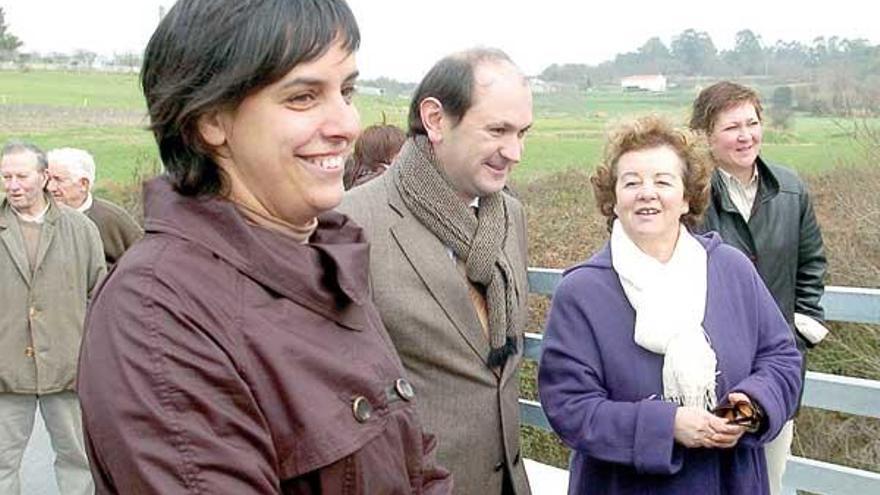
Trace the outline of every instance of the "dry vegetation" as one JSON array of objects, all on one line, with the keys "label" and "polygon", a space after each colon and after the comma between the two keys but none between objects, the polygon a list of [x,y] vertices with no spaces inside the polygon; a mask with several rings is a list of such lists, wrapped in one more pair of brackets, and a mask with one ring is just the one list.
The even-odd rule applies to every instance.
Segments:
[{"label": "dry vegetation", "polygon": [[123,109],[83,107],[64,107],[60,108],[56,106],[32,104],[3,104],[2,109],[3,116],[0,120],[0,133],[7,133],[11,135],[23,135],[46,132],[68,128],[72,126],[84,128],[118,126],[133,127],[144,126],[146,121],[143,111]]}]

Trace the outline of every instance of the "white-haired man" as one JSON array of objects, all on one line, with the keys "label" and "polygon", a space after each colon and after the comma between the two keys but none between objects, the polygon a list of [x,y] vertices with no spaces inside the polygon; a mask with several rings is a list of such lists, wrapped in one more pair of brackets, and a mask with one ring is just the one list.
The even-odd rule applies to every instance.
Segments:
[{"label": "white-haired man", "polygon": [[94,183],[96,166],[92,155],[84,150],[72,148],[60,148],[47,152],[49,180],[47,188],[55,200],[86,214],[98,227],[104,248],[105,259],[108,267],[112,267],[132,244],[142,237],[143,231],[133,218],[121,207],[109,201],[93,196],[91,190]]}]

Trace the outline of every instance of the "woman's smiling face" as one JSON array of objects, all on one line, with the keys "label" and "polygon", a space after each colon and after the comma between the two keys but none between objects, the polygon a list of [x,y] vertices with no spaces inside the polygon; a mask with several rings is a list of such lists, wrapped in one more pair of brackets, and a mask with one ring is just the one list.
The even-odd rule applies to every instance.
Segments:
[{"label": "woman's smiling face", "polygon": [[718,166],[727,172],[738,177],[749,177],[760,152],[763,134],[762,123],[753,104],[746,102],[720,112],[715,120],[714,125],[708,139],[712,154]]},{"label": "woman's smiling face", "polygon": [[689,211],[689,206],[684,196],[683,161],[671,147],[666,145],[623,153],[618,160],[616,168],[617,178],[615,189],[616,201],[614,211],[627,235],[644,251],[649,252],[648,245],[674,246],[678,236],[681,217]]},{"label": "woman's smiling face", "polygon": [[344,163],[359,132],[359,116],[351,101],[357,72],[354,54],[344,49],[338,40],[319,58],[299,64],[279,80],[246,97],[234,110],[220,112],[200,126],[205,140],[216,148],[216,161],[223,170],[233,199],[281,220],[296,224],[307,223],[321,213],[335,208],[341,200]]}]

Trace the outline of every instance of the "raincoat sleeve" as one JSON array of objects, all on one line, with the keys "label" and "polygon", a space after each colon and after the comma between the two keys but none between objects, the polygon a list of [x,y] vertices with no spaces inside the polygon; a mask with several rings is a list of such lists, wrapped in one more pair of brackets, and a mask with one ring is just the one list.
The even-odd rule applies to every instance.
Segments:
[{"label": "raincoat sleeve", "polygon": [[98,493],[187,494],[224,493],[280,493],[277,455],[265,418],[237,364],[241,361],[227,349],[235,349],[223,332],[240,321],[234,314],[240,304],[230,299],[225,306],[196,296],[167,277],[129,276],[117,280],[111,290],[99,293],[88,319],[88,328],[82,348],[78,389],[82,406],[86,444]]}]

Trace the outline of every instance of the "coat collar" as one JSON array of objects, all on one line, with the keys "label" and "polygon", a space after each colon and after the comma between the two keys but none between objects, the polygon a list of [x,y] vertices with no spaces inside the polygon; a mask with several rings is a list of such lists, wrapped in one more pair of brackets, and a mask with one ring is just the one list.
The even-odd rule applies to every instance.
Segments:
[{"label": "coat collar", "polygon": [[[756,162],[759,183],[757,195],[755,201],[759,203],[764,203],[771,200],[779,193],[780,187],[779,180],[768,165],[767,165],[759,155]],[[713,172],[711,182],[712,200],[719,209],[731,213],[738,213],[737,209],[730,197],[727,190],[727,185],[722,176],[720,170],[716,168]]]},{"label": "coat collar", "polygon": [[[31,280],[31,273],[23,238],[18,225],[18,220],[7,198],[3,197],[0,207],[0,240],[5,245],[12,260],[25,282],[30,286]],[[37,250],[36,261],[36,267],[40,266],[52,242],[57,222],[61,215],[61,209],[68,207],[59,205],[46,193],[46,198],[49,206],[43,221],[43,227]]]},{"label": "coat collar", "polygon": [[[390,208],[401,217],[391,225],[390,231],[407,260],[459,333],[481,360],[485,361],[490,351],[489,342],[473,307],[465,280],[458,272],[446,247],[409,212],[393,180],[393,173],[387,173],[375,181],[383,181],[373,187],[385,187],[387,201]],[[519,360],[509,358],[502,373],[492,370],[497,376],[508,375]]]},{"label": "coat collar", "polygon": [[[9,229],[11,224],[17,222],[16,215],[6,196],[3,196],[0,202],[0,230]],[[44,219],[44,223],[55,223],[61,215],[60,207],[54,200],[51,195],[44,193],[48,206],[48,210],[45,215]]]},{"label": "coat collar", "polygon": [[259,284],[324,316],[352,329],[363,329],[368,325],[365,313],[359,308],[369,301],[368,267],[368,248],[361,229],[339,213],[329,212],[319,217],[319,224],[309,243],[303,245],[286,236],[248,223],[231,202],[217,197],[188,197],[176,193],[166,179],[158,178],[145,183],[145,232],[172,235],[201,246]]},{"label": "coat collar", "polygon": [[762,202],[768,201],[777,195],[780,189],[780,184],[778,179],[770,167],[759,156],[756,161],[760,182],[758,196]]}]

